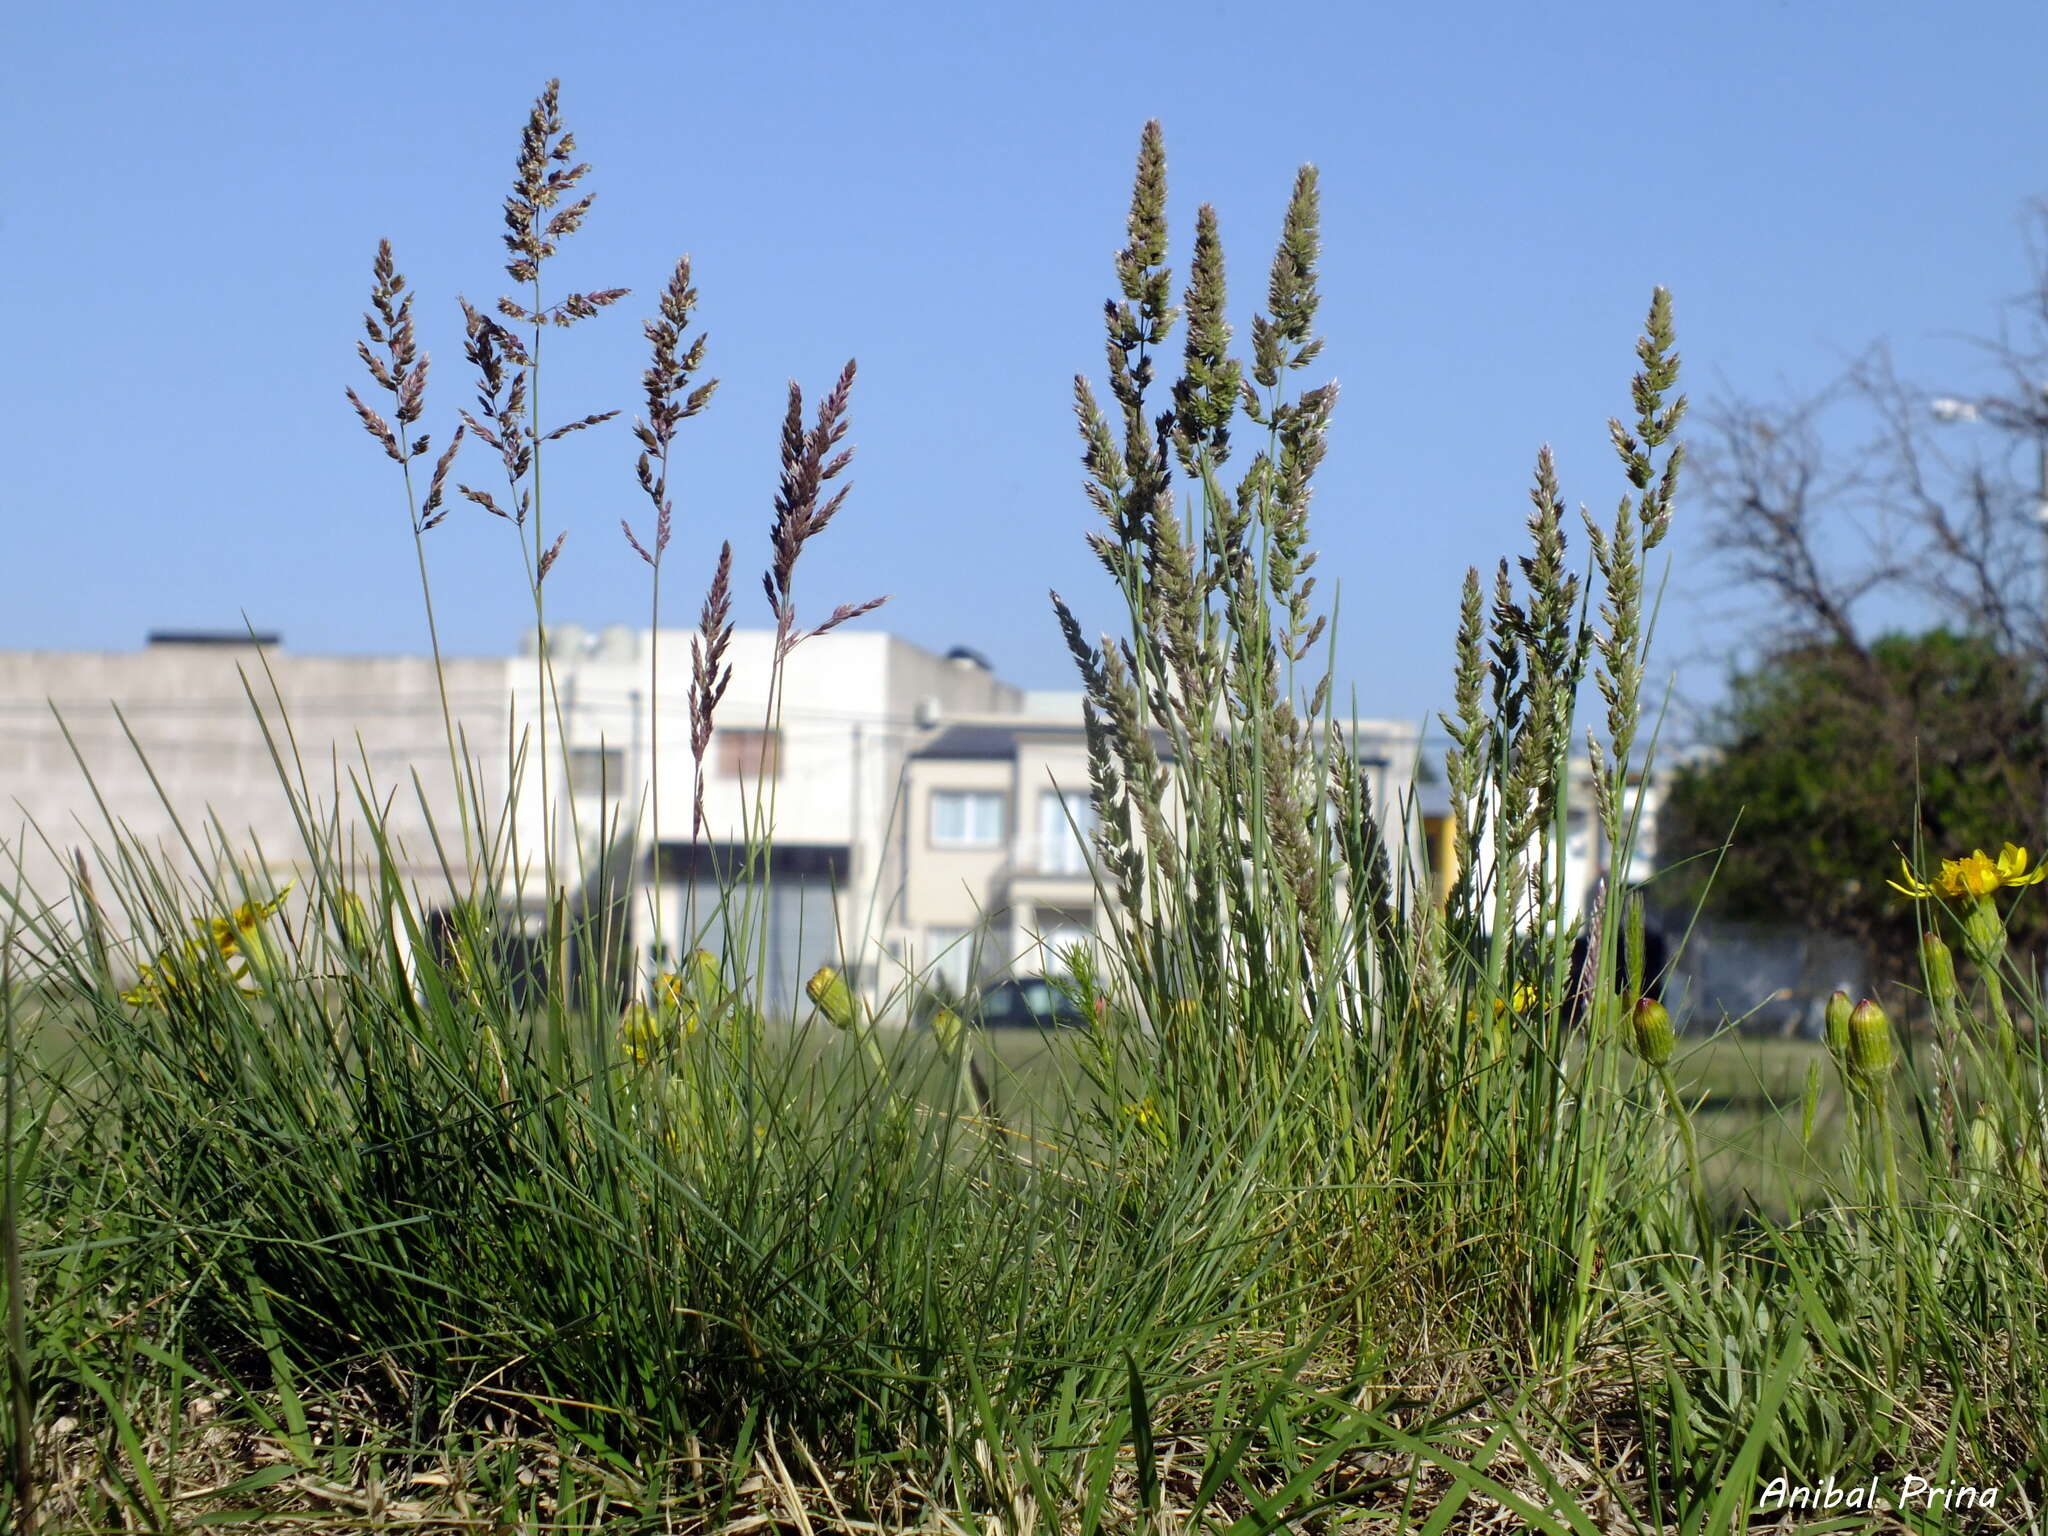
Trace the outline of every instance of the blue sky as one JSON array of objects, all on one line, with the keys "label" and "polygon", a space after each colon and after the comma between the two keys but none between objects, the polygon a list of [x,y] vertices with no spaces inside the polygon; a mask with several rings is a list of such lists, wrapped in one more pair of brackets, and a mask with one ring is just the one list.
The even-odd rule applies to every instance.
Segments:
[{"label": "blue sky", "polygon": [[[442,436],[469,392],[454,297],[504,291],[498,216],[526,108],[553,74],[599,203],[554,270],[561,285],[634,287],[636,297],[555,343],[549,414],[636,406],[642,320],[677,254],[692,252],[720,395],[681,435],[666,618],[688,623],[720,538],[732,538],[744,573],[763,562],[785,381],[819,391],[856,356],[854,495],[800,573],[802,607],[894,593],[876,622],[933,648],[970,643],[1025,686],[1072,686],[1045,592],[1058,586],[1092,625],[1114,611],[1081,539],[1090,526],[1069,408],[1073,373],[1100,374],[1102,322],[1141,123],[1165,122],[1178,287],[1200,201],[1219,208],[1240,336],[1247,336],[1294,167],[1312,159],[1324,178],[1324,367],[1343,387],[1312,528],[1326,587],[1340,591],[1339,683],[1367,713],[1417,717],[1442,703],[1461,572],[1518,550],[1535,450],[1555,444],[1569,497],[1608,514],[1621,488],[1603,422],[1625,404],[1632,344],[1653,283],[1671,286],[1694,400],[1807,389],[1880,334],[1910,372],[1961,380],[1962,346],[2024,282],[2023,210],[2048,190],[2048,8],[2035,4],[1779,3],[1402,6],[1294,4],[1264,24],[1248,9],[898,4],[543,7],[511,0],[492,6],[63,5],[15,11],[4,114],[15,150],[5,238],[13,299],[2,646],[129,649],[152,627],[258,624],[303,652],[424,650],[416,574],[396,478],[342,400],[377,238],[394,240],[436,365],[427,423]],[[554,618],[587,624],[645,622],[646,581],[616,522],[643,518],[624,422],[564,442],[546,469],[550,524],[572,530],[548,591]],[[466,504],[429,538],[437,605],[451,652],[505,653],[527,618],[511,532]],[[1740,606],[1700,564],[1682,504],[1660,658],[1707,694],[1743,633]],[[766,615],[752,575],[740,586],[743,623]]]}]

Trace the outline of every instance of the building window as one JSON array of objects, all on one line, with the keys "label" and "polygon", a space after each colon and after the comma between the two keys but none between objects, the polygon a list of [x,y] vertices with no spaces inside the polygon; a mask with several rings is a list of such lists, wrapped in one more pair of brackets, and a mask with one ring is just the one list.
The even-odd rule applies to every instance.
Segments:
[{"label": "building window", "polygon": [[780,779],[780,732],[775,730],[721,728],[715,733],[718,745],[717,770],[721,778]]},{"label": "building window", "polygon": [[932,794],[930,839],[933,846],[953,848],[984,848],[1000,846],[1004,836],[1004,796],[997,791],[936,790]]},{"label": "building window", "polygon": [[954,999],[967,999],[980,972],[979,929],[954,926],[933,926],[926,930],[926,957],[930,981]]},{"label": "building window", "polygon": [[1092,794],[1084,790],[1047,790],[1040,795],[1040,872],[1053,875],[1086,875],[1089,871],[1089,857],[1096,820]]},{"label": "building window", "polygon": [[568,753],[568,777],[572,794],[582,798],[616,801],[621,797],[624,773],[624,754],[621,749],[608,747],[573,747]]},{"label": "building window", "polygon": [[1095,934],[1093,930],[1093,912],[1091,908],[1068,909],[1043,906],[1037,910],[1035,926],[1028,933],[1035,947],[1027,953],[1031,961],[1047,976],[1058,977],[1069,974],[1075,950],[1092,951]]}]

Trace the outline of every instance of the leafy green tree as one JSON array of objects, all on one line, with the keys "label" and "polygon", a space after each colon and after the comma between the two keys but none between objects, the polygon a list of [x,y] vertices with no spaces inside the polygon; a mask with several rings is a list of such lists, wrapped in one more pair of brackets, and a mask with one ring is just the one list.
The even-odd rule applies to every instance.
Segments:
[{"label": "leafy green tree", "polygon": [[[1866,946],[1876,974],[1907,980],[1915,963],[1915,905],[1886,884],[1918,841],[1921,863],[2012,840],[2041,857],[2047,774],[2042,695],[2033,667],[1988,639],[1942,628],[1915,635],[1891,633],[1864,644],[1849,637],[1781,646],[1736,679],[1707,732],[1710,751],[1677,770],[1659,822],[1659,844],[1674,896],[1704,896],[1710,914],[1841,934]],[[2038,940],[2044,932],[2039,903],[2022,903],[2015,940]]]}]

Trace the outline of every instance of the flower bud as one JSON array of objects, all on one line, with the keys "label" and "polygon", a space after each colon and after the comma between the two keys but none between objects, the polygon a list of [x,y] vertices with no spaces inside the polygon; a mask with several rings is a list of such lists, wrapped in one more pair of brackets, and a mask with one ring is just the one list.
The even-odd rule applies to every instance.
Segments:
[{"label": "flower bud", "polygon": [[1937,933],[1931,930],[1924,933],[1921,942],[1922,957],[1929,997],[1938,1012],[1944,1012],[1955,1003],[1958,992],[1953,956],[1950,949]]},{"label": "flower bud", "polygon": [[1854,1007],[1847,993],[1838,988],[1829,998],[1824,1012],[1824,1030],[1827,1047],[1838,1063],[1846,1064],[1850,1045],[1850,1021]]},{"label": "flower bud", "polygon": [[1884,1010],[1873,1000],[1866,998],[1857,1004],[1850,1017],[1849,1057],[1852,1073],[1872,1085],[1879,1084],[1892,1069],[1896,1060],[1890,1024]]},{"label": "flower bud", "polygon": [[831,966],[821,967],[806,983],[807,996],[833,1025],[842,1029],[851,1029],[855,1021],[855,1006],[853,997],[844,979]]},{"label": "flower bud", "polygon": [[1638,1000],[1633,1013],[1634,1041],[1637,1054],[1650,1066],[1660,1068],[1669,1063],[1675,1047],[1675,1035],[1668,1011],[1658,999],[1646,996]]},{"label": "flower bud", "polygon": [[1987,969],[1994,967],[2002,960],[2006,947],[2006,931],[1995,905],[1989,897],[1981,897],[1972,902],[1963,919],[1965,945],[1972,959]]},{"label": "flower bud", "polygon": [[958,1048],[963,1032],[962,1020],[951,1009],[941,1005],[934,1011],[930,1022],[935,1037],[942,1051],[950,1055]]}]

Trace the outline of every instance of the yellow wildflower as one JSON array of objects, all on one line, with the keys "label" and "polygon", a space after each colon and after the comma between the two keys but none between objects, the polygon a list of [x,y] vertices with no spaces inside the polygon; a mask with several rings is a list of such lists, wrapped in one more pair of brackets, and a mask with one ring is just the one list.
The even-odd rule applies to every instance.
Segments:
[{"label": "yellow wildflower", "polygon": [[281,909],[292,887],[290,883],[268,902],[260,903],[246,901],[240,904],[229,917],[203,920],[201,924],[214,946],[224,958],[236,954],[246,940],[255,934],[261,924]]},{"label": "yellow wildflower", "polygon": [[1122,1107],[1123,1115],[1132,1120],[1141,1128],[1150,1129],[1162,1123],[1160,1113],[1154,1100],[1149,1096],[1144,1099],[1126,1102]]},{"label": "yellow wildflower", "polygon": [[658,973],[653,979],[655,1002],[665,1015],[679,1020],[684,1036],[693,1036],[705,1022],[715,1022],[724,1017],[731,1000],[722,982],[719,960],[707,950],[699,948],[691,953],[680,971]]},{"label": "yellow wildflower", "polygon": [[661,973],[654,978],[654,988],[657,1004],[662,1014],[679,1022],[684,1037],[693,1037],[700,1027],[700,1014],[697,1004],[688,996],[684,977],[676,973]]},{"label": "yellow wildflower", "polygon": [[1537,999],[1536,990],[1527,982],[1518,982],[1514,988],[1510,999],[1495,998],[1494,1015],[1497,1020],[1509,1011],[1519,1015],[1528,1012],[1534,1005]]},{"label": "yellow wildflower", "polygon": [[[1511,1011],[1518,1016],[1528,1012],[1536,1003],[1538,996],[1536,989],[1527,982],[1516,983],[1509,998],[1496,996],[1493,1002],[1493,1018],[1497,1023]],[[1475,1024],[1479,1016],[1476,1007],[1467,1007],[1464,1016],[1465,1024]],[[1412,1005],[1420,1011],[1422,1004],[1420,997],[1412,998]]]},{"label": "yellow wildflower", "polygon": [[1891,887],[1916,898],[1939,896],[1956,900],[1985,898],[2002,888],[2018,887],[2036,884],[2048,876],[2048,864],[2028,870],[2028,851],[2007,841],[1995,859],[1980,848],[1963,858],[1943,860],[1939,872],[1932,880],[1924,881],[1916,877],[1909,862],[1901,858],[1903,881],[1888,881]]},{"label": "yellow wildflower", "polygon": [[117,995],[128,1006],[165,1008],[172,994],[203,969],[209,954],[241,963],[229,969],[230,978],[239,983],[249,977],[251,960],[270,968],[275,950],[262,939],[261,926],[281,909],[292,887],[291,883],[266,902],[243,901],[228,916],[195,919],[201,937],[168,947],[140,969],[135,985]]},{"label": "yellow wildflower", "polygon": [[662,1030],[655,1014],[646,1005],[636,1002],[628,1005],[622,1014],[619,1026],[620,1038],[627,1056],[638,1066],[648,1066],[655,1060],[661,1043]]},{"label": "yellow wildflower", "polygon": [[135,986],[118,994],[120,1001],[128,1006],[160,1008],[166,1006],[170,994],[178,985],[176,978],[168,966],[161,960],[156,964],[145,966],[141,969]]}]

